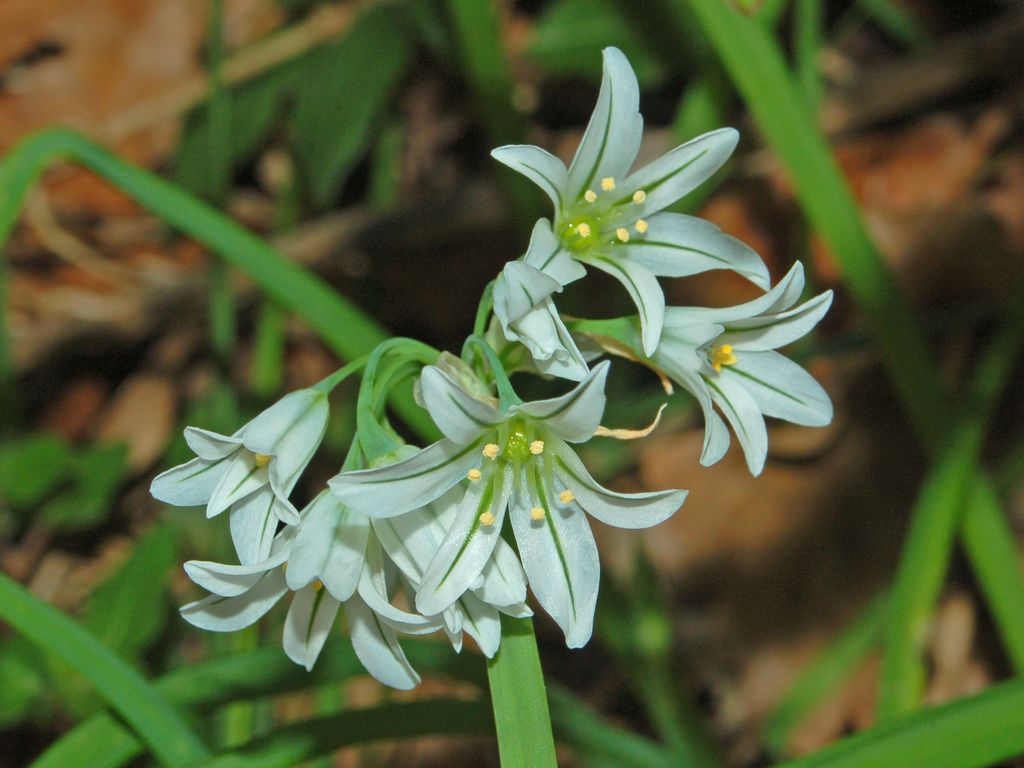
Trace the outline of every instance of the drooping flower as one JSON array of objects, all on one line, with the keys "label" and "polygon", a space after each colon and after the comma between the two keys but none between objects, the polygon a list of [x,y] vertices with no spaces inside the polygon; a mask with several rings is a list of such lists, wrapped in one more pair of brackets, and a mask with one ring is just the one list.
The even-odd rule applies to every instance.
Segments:
[{"label": "drooping flower", "polygon": [[[709,132],[673,150],[644,167],[629,173],[640,148],[643,121],[638,111],[640,88],[626,57],[617,48],[604,49],[604,74],[597,105],[569,169],[560,160],[539,147],[522,145],[500,147],[492,152],[493,157],[538,183],[554,204],[553,223],[541,220],[532,240],[526,263],[545,260],[553,242],[560,253],[612,275],[624,285],[639,310],[644,352],[652,355],[661,335],[665,299],[655,276],[682,277],[714,269],[732,269],[766,290],[770,283],[767,270],[756,252],[700,218],[663,211],[709,178],[731,154],[739,138],[736,131],[729,128]],[[543,348],[548,330],[532,341]],[[511,328],[514,317],[501,320]]]},{"label": "drooping flower", "polygon": [[161,473],[152,481],[150,492],[156,499],[179,506],[206,505],[208,518],[230,509],[230,528],[242,564],[259,563],[268,557],[278,521],[293,525],[299,522],[298,513],[288,497],[319,445],[325,431],[329,409],[327,393],[313,388],[291,392],[230,436],[192,427],[185,428],[185,438],[197,458]]},{"label": "drooping flower", "polygon": [[805,286],[802,265],[796,264],[777,285],[758,299],[737,306],[718,309],[672,307],[666,310],[664,334],[651,362],[696,396],[703,410],[706,427],[701,463],[707,466],[719,461],[730,444],[729,430],[712,406],[716,404],[737,435],[751,473],[757,476],[762,471],[768,451],[764,415],[806,426],[825,426],[831,421],[833,411],[829,396],[808,372],[775,350],[804,336],[822,319],[833,299],[829,290],[795,307]]},{"label": "drooping flower", "polygon": [[529,583],[540,604],[562,626],[569,647],[581,647],[591,636],[599,579],[598,553],[584,511],[612,526],[640,529],[661,522],[681,507],[686,491],[622,494],[608,491],[595,482],[568,443],[584,443],[595,434],[605,407],[604,384],[609,365],[607,360],[593,368],[587,377],[569,393],[552,399],[512,405],[503,410],[474,397],[437,366],[426,366],[420,379],[420,399],[445,437],[405,460],[385,467],[339,474],[329,482],[334,493],[350,507],[375,519],[393,517],[424,507],[458,485],[461,496],[455,514],[422,577],[416,596],[417,609],[426,616],[442,612],[477,582],[493,558],[507,511]]},{"label": "drooping flower", "polygon": [[185,570],[194,582],[213,594],[182,607],[182,616],[193,625],[208,630],[226,632],[241,629],[260,619],[289,592],[294,593],[284,626],[283,647],[289,658],[311,670],[340,611],[344,612],[355,652],[369,673],[385,684],[400,689],[414,688],[420,680],[398,643],[397,633],[422,634],[437,631],[444,625],[440,618],[428,618],[397,609],[389,600],[385,557],[371,531],[368,519],[345,508],[331,493],[324,491],[301,514],[299,525],[284,527],[274,539],[269,557],[262,562],[238,565],[193,561],[186,563]]}]

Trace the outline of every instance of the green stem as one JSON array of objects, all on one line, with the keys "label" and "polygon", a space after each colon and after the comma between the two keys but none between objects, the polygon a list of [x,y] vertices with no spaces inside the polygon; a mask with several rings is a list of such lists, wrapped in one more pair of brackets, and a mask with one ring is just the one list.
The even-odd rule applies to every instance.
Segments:
[{"label": "green stem", "polygon": [[502,638],[499,651],[488,663],[488,673],[502,768],[554,768],[556,764],[554,742],[544,680],[531,618],[518,619],[502,615]]}]

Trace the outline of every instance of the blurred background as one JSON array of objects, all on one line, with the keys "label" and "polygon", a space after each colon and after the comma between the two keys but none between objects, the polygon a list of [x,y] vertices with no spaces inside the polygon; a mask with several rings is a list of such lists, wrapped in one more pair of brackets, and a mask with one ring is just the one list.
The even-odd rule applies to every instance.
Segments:
[{"label": "blurred background", "polygon": [[[736,125],[744,139],[727,169],[681,204],[756,248],[777,279],[801,259],[815,290],[835,289],[837,302],[814,338],[791,353],[820,379],[836,403],[836,421],[825,430],[770,424],[770,456],[762,478],[750,478],[737,446],[713,469],[698,466],[704,424],[684,394],[675,395],[656,433],[639,443],[590,446],[593,471],[619,490],[688,487],[689,501],[671,521],[649,532],[620,532],[595,524],[606,572],[595,640],[583,651],[567,651],[553,622],[537,619],[543,665],[550,679],[617,727],[670,739],[673,719],[714,745],[726,766],[768,765],[775,754],[804,754],[873,723],[878,654],[856,654],[833,687],[784,733],[771,720],[780,698],[810,659],[867,610],[892,577],[926,460],[832,251],[803,215],[788,174],[684,2],[601,0],[318,2],[311,0],[4,0],[0,5],[0,154],[41,127],[67,125],[214,205],[332,284],[391,331],[456,351],[469,331],[481,291],[506,261],[523,253],[533,218],[547,214],[547,200],[488,157],[497,144],[529,141],[570,160],[596,99],[603,46],[623,48],[640,77],[646,133],[641,162],[715,126]],[[242,276],[85,169],[56,163],[33,191],[6,246],[7,321],[14,385],[0,409],[0,569],[70,615],[152,679],[217,655],[279,646],[283,610],[230,638],[203,633],[180,621],[175,608],[197,596],[180,562],[230,557],[225,519],[161,506],[147,495],[153,474],[189,456],[180,436],[185,423],[229,433],[280,394],[318,380],[338,366],[338,358],[308,327],[267,300]],[[733,0],[732,5],[772,32],[844,173],[871,236],[921,322],[945,387],[957,391],[1024,274],[1024,17],[1016,3],[939,0]],[[88,683],[8,628],[0,626],[0,765],[25,765],[99,704]],[[1010,670],[970,571],[957,554],[927,637],[930,704],[965,696],[1008,676]],[[218,709],[204,725],[213,743],[234,746],[278,723],[392,696],[367,677]],[[323,766],[497,765],[493,741],[433,738],[338,752]],[[1017,534],[1024,533],[1020,368],[997,411],[985,453]],[[610,426],[643,427],[666,398],[654,376],[621,364],[612,381]],[[748,300],[757,290],[736,276],[716,274],[664,283],[669,303],[717,306]],[[335,470],[351,435],[351,387],[337,395],[327,441],[295,497],[305,502]],[[584,297],[568,289],[562,311],[607,316],[631,312],[620,287],[594,279]],[[469,685],[423,669],[425,685],[402,698],[464,693]],[[565,765],[614,765],[566,747]]]}]

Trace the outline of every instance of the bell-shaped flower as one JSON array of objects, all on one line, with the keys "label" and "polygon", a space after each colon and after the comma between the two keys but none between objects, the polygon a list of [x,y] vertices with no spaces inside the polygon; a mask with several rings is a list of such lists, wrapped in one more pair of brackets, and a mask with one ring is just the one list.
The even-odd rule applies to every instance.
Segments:
[{"label": "bell-shaped flower", "polygon": [[416,608],[425,615],[437,614],[456,602],[469,589],[487,586],[486,567],[504,558],[494,556],[507,512],[529,583],[540,604],[562,626],[569,647],[581,647],[591,636],[599,579],[598,552],[584,511],[610,525],[626,528],[650,527],[672,515],[684,501],[686,491],[622,494],[607,490],[594,481],[568,443],[584,443],[595,434],[605,407],[604,385],[609,365],[607,361],[596,366],[571,392],[556,398],[512,405],[503,410],[474,397],[437,366],[426,366],[420,380],[420,398],[445,437],[409,458],[389,466],[339,474],[329,482],[334,493],[350,507],[375,519],[395,517],[426,506],[458,485],[461,497],[445,534],[424,571],[416,597]]},{"label": "bell-shaped flower", "polygon": [[562,249],[545,221],[539,221],[534,227],[530,246],[523,260],[506,263],[494,286],[494,312],[508,341],[523,343],[530,352],[537,367],[543,373],[576,381],[582,380],[588,372],[587,364],[558,313],[552,295],[563,290],[563,286],[583,276],[586,271]]},{"label": "bell-shaped flower", "polygon": [[257,563],[267,558],[278,520],[291,525],[298,523],[298,513],[288,497],[320,444],[326,427],[329,409],[327,393],[313,388],[292,392],[261,413],[230,437],[194,427],[185,428],[185,438],[197,458],[161,473],[153,480],[150,491],[156,499],[179,506],[206,505],[208,518],[231,509],[231,532],[242,563]]},{"label": "bell-shaped flower", "polygon": [[531,248],[541,252],[526,259],[543,258],[549,242],[555,242],[562,253],[611,275],[624,285],[639,310],[644,353],[653,354],[661,334],[664,312],[664,296],[655,276],[682,277],[714,269],[732,269],[766,290],[771,282],[765,265],[754,251],[705,220],[664,210],[708,179],[729,158],[739,139],[736,131],[729,128],[712,131],[678,147],[630,174],[640,147],[643,122],[638,110],[639,86],[627,58],[616,48],[605,48],[603,80],[595,109],[569,169],[555,156],[535,146],[520,145],[500,147],[491,153],[496,159],[531,179],[543,189],[554,205],[553,224],[543,219],[539,226],[548,231],[544,238],[535,230]]},{"label": "bell-shaped flower", "polygon": [[184,567],[193,581],[213,594],[181,608],[182,616],[195,626],[212,631],[234,631],[255,623],[289,592],[294,594],[284,625],[283,646],[289,658],[311,670],[340,611],[344,612],[355,652],[369,673],[385,684],[400,689],[414,688],[420,680],[398,643],[397,633],[422,634],[436,631],[442,627],[440,619],[429,619],[397,609],[388,599],[384,554],[370,532],[369,520],[345,508],[335,497],[325,490],[304,510],[298,526],[285,527],[275,538],[267,560],[242,566],[190,560]]},{"label": "bell-shaped flower", "polygon": [[703,409],[706,427],[701,463],[709,466],[723,457],[731,441],[728,428],[713,408],[716,404],[735,432],[743,450],[749,470],[756,476],[762,471],[768,451],[764,415],[806,426],[824,426],[831,422],[833,411],[829,396],[808,372],[775,350],[806,335],[823,318],[832,301],[830,290],[796,306],[804,287],[803,267],[797,263],[779,284],[759,298],[737,306],[717,309],[673,307],[666,311],[664,334],[651,362],[694,395]]}]

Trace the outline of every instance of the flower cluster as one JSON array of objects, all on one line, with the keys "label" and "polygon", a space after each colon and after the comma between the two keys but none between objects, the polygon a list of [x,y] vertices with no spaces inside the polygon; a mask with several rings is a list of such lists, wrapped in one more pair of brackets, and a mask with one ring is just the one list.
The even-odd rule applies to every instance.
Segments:
[{"label": "flower cluster", "polygon": [[[587,516],[620,528],[652,527],[678,511],[687,494],[682,489],[628,494],[612,492],[595,481],[573,448],[599,434],[615,433],[602,427],[610,363],[580,349],[597,350],[609,327],[618,347],[686,388],[702,407],[706,425],[702,464],[712,464],[727,452],[732,425],[753,474],[761,472],[768,451],[764,415],[811,426],[829,423],[832,405],[823,390],[805,371],[775,351],[809,332],[829,308],[829,292],[799,303],[805,281],[798,265],[772,288],[767,269],[755,252],[701,219],[665,210],[720,168],[737,144],[737,132],[726,128],[700,137],[633,171],[642,133],[637,80],[621,51],[608,48],[597,106],[570,167],[537,146],[499,147],[493,156],[537,182],[554,203],[553,218],[538,220],[523,258],[505,265],[481,307],[495,316],[487,338],[469,337],[462,359],[399,339],[381,346],[366,362],[358,405],[358,433],[342,471],[304,508],[298,511],[289,497],[324,436],[329,394],[348,368],[314,387],[289,394],[229,437],[190,427],[185,436],[196,458],[155,478],[152,495],[173,505],[205,505],[210,518],[226,511],[239,564],[190,561],[185,572],[210,595],[181,608],[186,620],[213,631],[233,631],[257,621],[291,592],[282,645],[290,658],[310,669],[338,616],[344,614],[356,654],[370,673],[387,685],[409,689],[419,681],[398,643],[399,635],[444,632],[457,651],[468,633],[488,658],[498,652],[502,615],[529,617],[528,594],[559,624],[570,647],[581,647],[591,638],[600,574],[599,557]],[[682,277],[713,269],[731,269],[765,291],[757,300],[729,308],[667,307],[657,277]],[[619,279],[638,309],[637,316],[610,321],[565,320],[553,296],[586,275],[588,266]],[[383,415],[383,399],[411,368],[417,375],[417,398],[443,436],[422,449],[402,443]],[[523,402],[514,392],[503,360],[531,360],[526,369],[569,382],[552,398]]]}]

